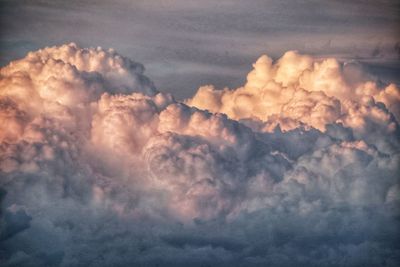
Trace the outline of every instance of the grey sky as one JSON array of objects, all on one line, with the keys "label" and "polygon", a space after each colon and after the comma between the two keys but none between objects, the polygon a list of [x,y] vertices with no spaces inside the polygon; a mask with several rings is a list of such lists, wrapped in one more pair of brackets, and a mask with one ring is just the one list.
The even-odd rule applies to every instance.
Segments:
[{"label": "grey sky", "polygon": [[181,0],[91,1],[16,1],[1,1],[1,21],[0,64],[5,65],[11,60],[24,56],[28,51],[51,45],[56,45],[68,42],[76,42],[82,46],[93,46],[112,47],[122,54],[144,64],[147,69],[146,73],[155,83],[158,89],[173,92],[177,98],[190,97],[200,85],[213,84],[219,87],[237,87],[243,83],[252,64],[261,54],[266,53],[276,59],[287,50],[295,49],[301,52],[323,57],[334,56],[342,60],[350,60],[355,59],[365,63],[367,67],[385,81],[399,81],[399,49],[400,1],[371,1],[367,0],[347,1],[228,0],[212,1],[208,0],[196,1]]}]

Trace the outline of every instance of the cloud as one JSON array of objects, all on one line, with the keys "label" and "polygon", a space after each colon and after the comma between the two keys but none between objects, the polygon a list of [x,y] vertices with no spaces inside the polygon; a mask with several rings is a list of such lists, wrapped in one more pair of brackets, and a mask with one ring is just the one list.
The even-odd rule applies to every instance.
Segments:
[{"label": "cloud", "polygon": [[398,124],[399,90],[394,84],[384,85],[370,80],[370,76],[356,63],[343,65],[334,59],[319,60],[294,52],[288,52],[276,62],[264,55],[256,62],[244,86],[234,90],[217,90],[211,86],[201,87],[195,96],[184,103],[175,100],[172,95],[157,91],[145,75],[143,66],[112,51],[95,48],[82,49],[74,43],[31,52],[24,58],[10,63],[1,69],[0,92],[0,194],[1,198],[0,241],[0,258],[5,266],[205,266],[292,266],[296,264],[307,266],[395,266],[400,262],[398,217],[399,213],[399,151]]},{"label": "cloud", "polygon": [[[396,135],[398,131],[397,122],[400,118],[400,114],[398,109],[400,101],[400,89],[394,84],[380,86],[378,82],[367,80],[369,76],[363,73],[361,67],[353,63],[341,64],[336,59],[315,60],[309,56],[300,54],[295,51],[288,51],[275,63],[266,55],[259,58],[253,66],[255,68],[247,75],[247,82],[244,86],[234,90],[217,90],[212,86],[205,86],[200,88],[193,98],[186,100],[188,105],[211,111],[227,114],[229,118],[236,120],[244,119],[257,120],[265,124],[263,131],[271,132],[277,125],[285,131],[297,128],[302,125],[315,128],[324,132],[327,125],[339,123],[346,127],[352,128],[354,133],[362,139],[366,138],[373,143],[372,137],[374,131],[378,134]],[[374,143],[384,149],[390,149],[391,145]],[[377,142],[383,141],[378,137]]]}]

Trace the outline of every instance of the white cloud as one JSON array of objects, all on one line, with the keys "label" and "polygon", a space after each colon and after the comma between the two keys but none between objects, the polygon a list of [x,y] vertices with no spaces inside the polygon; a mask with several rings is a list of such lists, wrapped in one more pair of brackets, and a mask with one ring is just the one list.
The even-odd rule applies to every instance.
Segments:
[{"label": "white cloud", "polygon": [[[235,90],[217,90],[210,86],[206,86],[199,89],[195,96],[187,101],[189,105],[209,110],[213,112],[223,112],[233,119],[255,118],[270,123],[280,120],[281,129],[294,129],[300,122],[324,131],[327,124],[341,122],[354,128],[364,128],[367,115],[380,116],[379,121],[392,121],[387,111],[378,106],[375,102],[381,102],[399,119],[398,107],[400,99],[400,90],[393,84],[379,88],[378,83],[371,81],[364,81],[363,76],[359,74],[356,81],[352,75],[358,69],[350,71],[348,66],[341,64],[333,58],[322,60],[314,60],[309,56],[301,55],[294,51],[288,51],[275,63],[266,55],[259,58],[253,66],[255,68],[247,75],[247,84]],[[296,124],[284,123],[283,118],[297,122]],[[364,109],[373,109],[367,114],[363,114]],[[358,121],[349,121],[358,116]],[[361,108],[357,106],[355,111],[354,105],[361,105]]]},{"label": "white cloud", "polygon": [[30,52],[26,58],[13,62],[1,69],[0,92],[0,195],[1,201],[0,240],[1,259],[9,266],[19,265],[34,266],[118,266],[135,265],[156,266],[219,265],[258,266],[271,265],[344,266],[385,264],[394,267],[400,258],[397,246],[399,230],[396,225],[399,212],[398,184],[399,162],[398,116],[399,90],[395,85],[379,86],[359,69],[349,69],[333,59],[321,61],[290,51],[275,63],[265,55],[256,62],[245,86],[234,90],[217,90],[210,86],[200,88],[197,94],[185,104],[175,101],[171,95],[159,92],[143,74],[143,66],[119,55],[115,51],[96,48],[82,49],[73,44]]}]

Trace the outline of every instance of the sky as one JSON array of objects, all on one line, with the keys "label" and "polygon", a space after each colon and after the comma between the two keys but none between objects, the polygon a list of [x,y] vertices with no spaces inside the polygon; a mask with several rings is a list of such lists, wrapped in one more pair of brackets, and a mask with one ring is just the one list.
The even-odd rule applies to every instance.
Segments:
[{"label": "sky", "polygon": [[399,48],[399,3],[394,1],[256,1],[118,1],[53,1],[1,1],[0,76],[0,267],[99,267],[118,266],[159,267],[226,267],[289,267],[294,266],[317,267],[400,267],[400,123]]},{"label": "sky", "polygon": [[220,88],[235,88],[244,83],[246,73],[251,70],[251,64],[262,54],[267,54],[276,59],[286,51],[293,50],[321,57],[333,56],[343,61],[356,60],[363,62],[373,73],[378,74],[382,80],[399,82],[399,42],[400,2],[391,0],[383,1],[358,0],[354,1],[326,1],[226,0],[214,1],[210,0],[198,1],[188,0],[82,1],[8,1],[1,0],[0,64],[4,65],[11,60],[23,57],[27,52],[51,45],[59,45],[73,41],[84,47],[99,46],[106,48],[112,47],[121,53],[145,65],[149,76],[160,90],[170,92],[180,99],[191,97],[200,85],[213,84]]}]

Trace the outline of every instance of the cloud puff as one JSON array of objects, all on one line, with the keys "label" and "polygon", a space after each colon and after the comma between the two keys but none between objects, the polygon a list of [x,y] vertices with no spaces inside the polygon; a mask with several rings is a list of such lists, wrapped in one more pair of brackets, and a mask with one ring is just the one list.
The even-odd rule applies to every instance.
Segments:
[{"label": "cloud puff", "polygon": [[354,63],[342,65],[333,59],[319,61],[296,52],[288,52],[275,63],[265,55],[256,62],[245,86],[234,90],[217,90],[210,86],[202,87],[193,98],[181,104],[168,94],[157,91],[143,72],[143,66],[119,55],[115,51],[98,48],[81,49],[75,43],[33,52],[1,69],[0,92],[0,197],[1,201],[0,238],[0,260],[7,266],[233,266],[292,266],[296,264],[308,266],[395,266],[400,262],[398,221],[399,211],[399,150],[398,125],[399,89],[394,85],[380,85]]},{"label": "cloud puff", "polygon": [[[390,111],[398,121],[400,117],[398,110],[400,99],[400,89],[393,84],[385,86],[379,86],[379,82],[367,80],[361,69],[355,63],[341,64],[336,59],[315,60],[309,56],[301,55],[294,51],[288,51],[275,63],[266,55],[259,58],[253,66],[255,68],[247,75],[247,84],[235,90],[217,90],[210,86],[206,86],[199,89],[195,96],[187,101],[188,105],[216,112],[226,113],[231,119],[258,119],[271,125],[267,130],[279,124],[281,128],[286,130],[295,128],[303,124],[325,131],[326,124],[339,123],[361,131],[366,128],[369,121],[375,119],[381,123],[386,123],[389,131],[396,127]],[[378,102],[385,104],[385,109]]]}]

